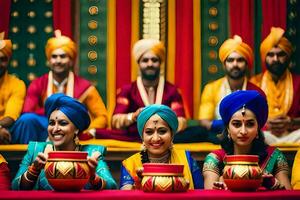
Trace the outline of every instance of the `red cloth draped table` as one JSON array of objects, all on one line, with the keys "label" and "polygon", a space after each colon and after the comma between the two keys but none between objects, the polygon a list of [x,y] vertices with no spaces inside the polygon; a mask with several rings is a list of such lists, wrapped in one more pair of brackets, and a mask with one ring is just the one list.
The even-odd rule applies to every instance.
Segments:
[{"label": "red cloth draped table", "polygon": [[162,199],[162,200],[169,199],[175,200],[180,199],[189,200],[193,199],[210,200],[216,199],[229,200],[241,199],[246,200],[269,200],[267,199],[275,200],[279,200],[286,199],[291,200],[295,199],[300,199],[300,190],[288,191],[270,191],[248,192],[236,192],[216,190],[195,190],[182,193],[146,193],[142,191],[132,191],[110,190],[105,190],[101,191],[95,191],[67,192],[40,191],[1,191],[0,195],[0,199],[14,199],[18,200],[31,199],[41,199],[46,200],[50,199],[61,200],[69,199],[76,200],[78,199],[99,200],[99,199],[104,200],[109,199],[114,200],[118,199],[122,200],[131,199],[129,200],[136,199],[134,200],[140,199],[147,200],[153,199],[157,200]]}]

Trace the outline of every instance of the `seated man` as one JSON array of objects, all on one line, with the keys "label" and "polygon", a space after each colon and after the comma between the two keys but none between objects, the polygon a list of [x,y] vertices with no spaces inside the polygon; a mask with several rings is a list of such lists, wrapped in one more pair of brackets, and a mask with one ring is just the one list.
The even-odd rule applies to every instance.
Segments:
[{"label": "seated man", "polygon": [[290,142],[300,142],[300,76],[291,73],[289,69],[290,58],[293,50],[292,45],[284,35],[284,29],[272,27],[270,33],[261,44],[260,49],[261,59],[263,67],[266,71],[252,78],[251,81],[259,86],[265,93],[267,97],[269,108],[269,116],[264,133],[266,139],[266,143],[271,144]]},{"label": "seated man", "polygon": [[11,131],[10,129],[18,118],[20,116],[22,109],[26,92],[26,87],[23,81],[12,75],[8,74],[8,67],[10,58],[12,54],[12,44],[10,40],[4,40],[4,33],[1,33],[0,36],[0,100],[0,144],[6,144],[11,143]]},{"label": "seated man", "polygon": [[183,130],[186,126],[185,114],[182,97],[175,86],[167,81],[166,82],[163,73],[162,75],[161,65],[165,59],[165,47],[160,41],[153,39],[142,39],[135,43],[132,53],[139,66],[140,73],[136,81],[121,88],[120,92],[117,95],[117,100],[115,109],[112,118],[112,128],[122,130],[119,135],[121,140],[140,141],[140,139],[136,125],[136,120],[143,107],[152,104],[163,104],[169,106],[177,114],[179,122],[178,131]]},{"label": "seated man", "polygon": [[50,67],[50,72],[34,80],[29,86],[23,109],[23,113],[12,128],[12,143],[22,143],[26,144],[30,141],[45,141],[48,135],[47,130],[48,121],[44,111],[44,104],[47,98],[54,93],[63,93],[69,96],[77,99],[87,107],[92,121],[88,129],[83,132],[79,137],[88,136],[88,138],[92,138],[96,131],[95,128],[106,128],[107,124],[107,112],[104,104],[96,88],[88,81],[78,76],[73,73],[73,68],[75,61],[77,52],[75,43],[70,38],[61,35],[61,33],[58,29],[55,33],[55,37],[50,38],[47,42],[45,49],[45,51]]},{"label": "seated man", "polygon": [[213,135],[206,136],[214,142],[218,140],[214,138],[216,133],[220,133],[224,128],[224,126],[219,113],[219,106],[220,102],[224,97],[233,92],[239,90],[256,90],[263,94],[263,91],[258,87],[248,81],[247,74],[253,67],[253,53],[251,47],[247,44],[242,41],[241,37],[235,35],[235,36],[224,41],[219,50],[219,57],[223,65],[225,76],[206,85],[205,86],[202,93],[201,98],[199,110],[199,117],[200,125],[206,129],[206,130],[211,131]]}]

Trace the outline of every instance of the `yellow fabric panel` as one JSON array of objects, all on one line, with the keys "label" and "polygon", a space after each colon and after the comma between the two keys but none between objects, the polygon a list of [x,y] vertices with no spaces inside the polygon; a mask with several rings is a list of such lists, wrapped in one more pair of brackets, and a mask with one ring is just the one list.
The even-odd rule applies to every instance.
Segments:
[{"label": "yellow fabric panel", "polygon": [[201,60],[199,59],[201,56],[201,45],[198,44],[201,44],[201,24],[200,5],[200,1],[198,0],[193,0],[193,32],[194,42],[193,47],[194,51],[193,62],[193,71],[194,69],[193,76],[193,100],[194,98],[193,105],[193,117],[196,119],[198,115],[198,110],[200,99],[201,79]]},{"label": "yellow fabric panel", "polygon": [[84,98],[83,102],[87,107],[89,111],[89,113],[91,117],[91,123],[89,129],[94,128],[106,128],[108,124],[108,114],[104,103],[99,93],[95,87],[93,86],[91,86],[87,91],[86,97]]},{"label": "yellow fabric panel", "polygon": [[168,32],[167,53],[167,55],[166,78],[169,82],[174,84],[175,80],[175,67],[176,47],[176,41],[175,43],[176,37],[176,1],[168,1],[168,19],[168,29],[167,27]]},{"label": "yellow fabric panel", "polygon": [[0,153],[0,164],[4,162],[6,162],[6,161],[2,155]]},{"label": "yellow fabric panel", "polygon": [[107,106],[109,119],[108,120],[109,128],[110,126],[110,122],[113,111],[115,106],[116,98],[116,0],[110,0],[107,2],[108,8],[107,27],[107,39],[108,37],[107,46],[107,73],[106,77],[107,83]]},{"label": "yellow fabric panel", "polygon": [[[140,8],[139,4],[139,0],[132,0],[131,7],[131,49],[135,43],[135,42],[139,40],[139,12],[140,14],[139,8]],[[132,55],[131,58],[131,79],[132,81],[136,80],[136,79],[138,75],[138,65],[136,61]]]},{"label": "yellow fabric panel", "polygon": [[24,102],[24,100],[26,93],[26,87],[23,81],[12,75],[7,74],[7,72],[6,72],[0,81],[0,120],[4,117],[10,117],[15,120],[20,116]]},{"label": "yellow fabric panel", "polygon": [[205,86],[203,91],[201,95],[201,99],[199,109],[199,114],[198,119],[204,119],[213,120],[215,117],[215,109],[217,105],[220,101],[220,94],[219,96],[221,85],[223,84],[225,77],[224,77],[205,85]]},{"label": "yellow fabric panel", "polygon": [[293,189],[300,189],[300,169],[299,171],[300,167],[300,150],[298,150],[296,156],[295,156],[292,170],[291,183]]}]

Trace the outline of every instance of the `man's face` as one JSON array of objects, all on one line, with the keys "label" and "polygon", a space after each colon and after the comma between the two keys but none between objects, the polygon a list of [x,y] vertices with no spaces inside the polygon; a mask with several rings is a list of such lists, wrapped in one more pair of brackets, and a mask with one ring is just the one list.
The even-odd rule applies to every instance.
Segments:
[{"label": "man's face", "polygon": [[7,70],[7,68],[9,63],[9,59],[1,50],[0,53],[0,77],[2,77],[5,73]]},{"label": "man's face", "polygon": [[289,62],[289,58],[288,56],[281,48],[277,47],[274,47],[267,53],[266,58],[266,66],[268,71],[273,74],[279,77],[284,74],[284,73],[288,67]]},{"label": "man's face", "polygon": [[224,66],[225,74],[229,77],[235,80],[241,79],[242,78],[246,75],[247,67],[247,63],[244,57],[240,55],[240,54],[236,52],[232,52],[226,59],[224,63]]},{"label": "man's face", "polygon": [[62,74],[68,74],[68,73],[71,69],[73,66],[73,61],[69,56],[63,49],[60,48],[53,51],[49,60],[50,68],[53,72],[55,74],[61,75]]},{"label": "man's face", "polygon": [[148,51],[142,55],[138,63],[139,65],[142,77],[143,78],[147,80],[154,80],[159,77],[160,71],[160,67],[161,61],[160,63],[160,58],[150,51]]}]

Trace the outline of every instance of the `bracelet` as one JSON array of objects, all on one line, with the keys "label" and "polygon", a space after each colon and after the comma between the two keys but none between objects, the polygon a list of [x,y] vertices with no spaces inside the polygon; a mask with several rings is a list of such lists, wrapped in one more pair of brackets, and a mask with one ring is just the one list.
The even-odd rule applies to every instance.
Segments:
[{"label": "bracelet", "polygon": [[92,180],[90,180],[91,185],[94,187],[99,187],[100,186],[99,190],[100,189],[103,189],[105,186],[106,185],[105,182],[100,176],[96,175],[95,174],[95,178]]},{"label": "bracelet", "polygon": [[40,169],[39,171],[34,165],[33,163],[31,166],[29,166],[27,171],[32,175],[37,177],[40,173]]},{"label": "bracelet", "polygon": [[30,180],[27,176],[27,170],[23,175],[24,179],[28,182],[32,183],[36,182],[34,180]]},{"label": "bracelet", "polygon": [[133,113],[128,113],[127,116],[127,120],[131,122],[133,121]]}]

